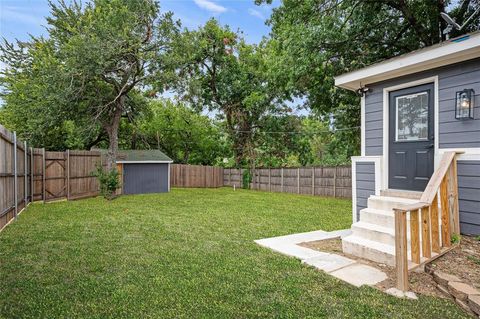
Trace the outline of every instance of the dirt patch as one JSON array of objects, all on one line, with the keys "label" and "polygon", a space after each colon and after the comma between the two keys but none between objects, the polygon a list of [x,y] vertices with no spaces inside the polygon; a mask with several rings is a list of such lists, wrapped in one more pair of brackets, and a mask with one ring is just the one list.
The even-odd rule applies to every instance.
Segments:
[{"label": "dirt patch", "polygon": [[[324,252],[334,253],[374,267],[384,272],[388,278],[376,285],[377,288],[383,291],[396,286],[396,275],[395,268],[384,264],[377,263],[351,255],[343,253],[341,242],[341,240],[338,236],[338,238],[316,241],[300,243],[299,245],[308,248]],[[410,290],[418,294],[438,297],[447,298],[441,291],[436,288],[436,283],[430,275],[423,272],[413,271],[409,273]]]},{"label": "dirt patch", "polygon": [[469,236],[462,236],[459,245],[443,256],[431,263],[430,266],[433,270],[438,270],[456,276],[464,282],[477,288],[480,289],[480,241],[473,237]]}]

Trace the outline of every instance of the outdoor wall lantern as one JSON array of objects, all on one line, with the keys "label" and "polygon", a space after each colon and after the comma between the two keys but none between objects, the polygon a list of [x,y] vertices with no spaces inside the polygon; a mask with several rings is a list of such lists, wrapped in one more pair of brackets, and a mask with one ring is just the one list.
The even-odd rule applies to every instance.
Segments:
[{"label": "outdoor wall lantern", "polygon": [[460,120],[469,119],[474,119],[474,115],[473,113],[475,105],[474,104],[474,97],[475,93],[473,89],[463,89],[465,90],[456,92],[456,107],[455,118]]}]

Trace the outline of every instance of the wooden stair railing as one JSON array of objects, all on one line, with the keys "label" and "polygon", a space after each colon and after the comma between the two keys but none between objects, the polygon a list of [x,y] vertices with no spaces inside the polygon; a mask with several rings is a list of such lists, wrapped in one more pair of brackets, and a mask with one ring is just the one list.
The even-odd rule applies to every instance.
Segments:
[{"label": "wooden stair railing", "polygon": [[460,235],[458,196],[457,165],[456,158],[457,152],[445,152],[437,169],[432,176],[418,203],[396,207],[394,208],[395,220],[395,258],[397,278],[397,289],[404,291],[408,290],[408,268],[407,214],[410,214],[410,254],[413,268],[440,256],[450,249],[453,234]]}]

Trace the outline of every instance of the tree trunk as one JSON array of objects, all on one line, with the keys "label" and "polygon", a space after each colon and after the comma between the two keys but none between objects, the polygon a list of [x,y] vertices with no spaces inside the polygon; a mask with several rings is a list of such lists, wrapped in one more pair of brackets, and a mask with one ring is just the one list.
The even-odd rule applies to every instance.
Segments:
[{"label": "tree trunk", "polygon": [[112,119],[110,123],[106,128],[107,133],[109,138],[109,146],[107,154],[107,170],[110,171],[116,166],[116,158],[118,150],[118,131],[122,112],[125,100],[125,96],[121,96],[116,104],[116,107],[113,114]]}]

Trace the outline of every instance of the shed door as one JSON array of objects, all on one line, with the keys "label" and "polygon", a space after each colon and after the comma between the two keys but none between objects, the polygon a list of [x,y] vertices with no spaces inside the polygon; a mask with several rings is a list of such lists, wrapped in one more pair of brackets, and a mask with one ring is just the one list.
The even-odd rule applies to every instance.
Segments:
[{"label": "shed door", "polygon": [[423,191],[434,171],[434,117],[433,113],[434,97],[434,87],[432,83],[391,92],[389,98],[389,188],[419,191]]},{"label": "shed door", "polygon": [[124,194],[134,194],[153,193],[168,192],[168,164],[150,163],[139,163],[137,164],[124,164],[123,190]]}]

